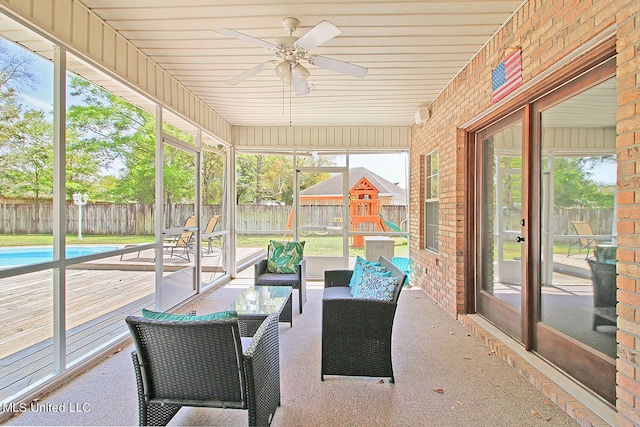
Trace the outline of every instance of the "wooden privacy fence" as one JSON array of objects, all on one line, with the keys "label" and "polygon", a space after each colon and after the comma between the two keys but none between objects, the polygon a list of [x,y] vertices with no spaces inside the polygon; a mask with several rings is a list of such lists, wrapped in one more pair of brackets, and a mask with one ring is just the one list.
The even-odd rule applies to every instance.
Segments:
[{"label": "wooden privacy fence", "polygon": [[[288,226],[288,221],[291,210],[291,206],[269,205],[265,206],[255,205],[238,205],[237,210],[237,230],[242,231],[269,230],[286,230]],[[299,224],[303,226],[326,227],[343,226],[346,219],[342,217],[342,205],[305,205],[300,207]],[[385,219],[407,231],[407,210],[406,206],[382,206],[382,213]]]},{"label": "wooden privacy fence", "polygon": [[[89,204],[82,207],[83,225],[82,233],[88,235],[154,235],[154,204]],[[51,234],[53,221],[52,204],[0,204],[0,234]],[[273,205],[237,205],[237,231],[287,230],[291,206]],[[582,210],[578,209],[555,209],[555,234],[560,235],[575,234],[570,225],[570,220],[584,220],[590,223],[595,234],[607,235],[611,233],[613,209]],[[324,205],[300,207],[300,225],[307,226],[329,227],[348,224],[337,224],[343,216],[341,206]],[[183,226],[188,217],[194,214],[194,206],[190,204],[169,204],[164,209],[165,227],[170,228]],[[408,230],[406,206],[382,206],[382,213],[386,221],[393,223],[404,231]],[[78,205],[67,204],[67,231],[75,234],[78,230]],[[222,214],[222,207],[218,205],[204,205],[203,210],[203,227],[210,216]]]},{"label": "wooden privacy fence", "polygon": [[591,226],[592,230],[595,235],[612,235],[613,213],[613,209],[593,209],[589,210],[569,209],[557,209],[554,213],[555,230],[554,234],[561,235],[565,235],[576,234],[569,221],[587,221]]}]

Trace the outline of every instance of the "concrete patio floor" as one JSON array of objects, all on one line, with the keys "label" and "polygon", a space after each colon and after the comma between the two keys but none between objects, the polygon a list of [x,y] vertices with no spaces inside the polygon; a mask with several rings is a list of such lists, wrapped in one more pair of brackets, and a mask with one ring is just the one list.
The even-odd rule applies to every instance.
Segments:
[{"label": "concrete patio floor", "polygon": [[[451,318],[430,298],[417,288],[406,288],[401,295],[394,327],[393,355],[396,384],[377,378],[328,377],[320,382],[321,308],[322,282],[308,282],[308,298],[303,314],[299,314],[294,296],[293,327],[281,323],[281,381],[282,403],[273,421],[273,426],[396,425],[450,426],[560,426],[583,425],[610,425],[591,409],[582,404],[522,357],[499,341],[473,318],[465,316],[458,321]],[[134,375],[129,355],[133,347],[129,345],[74,380],[38,401],[40,405],[57,405],[84,404],[88,411],[55,413],[28,410],[10,419],[6,425],[137,425],[137,406]],[[201,295],[179,311],[196,309],[199,314],[224,309],[244,289],[254,282],[249,268],[239,277],[220,289]],[[247,425],[246,411],[196,408],[183,408],[169,425]],[[561,410],[557,402],[570,409],[571,416]],[[551,398],[542,393],[543,389],[550,393]]]}]

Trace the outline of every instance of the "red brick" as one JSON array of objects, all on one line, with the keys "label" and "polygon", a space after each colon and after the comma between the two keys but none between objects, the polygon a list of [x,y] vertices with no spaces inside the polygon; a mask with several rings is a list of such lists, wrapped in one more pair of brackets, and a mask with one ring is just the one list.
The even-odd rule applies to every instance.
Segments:
[{"label": "red brick", "polygon": [[617,229],[619,233],[624,233],[633,234],[635,230],[635,222],[631,220],[618,220],[617,223]]},{"label": "red brick", "polygon": [[629,348],[634,348],[635,346],[635,339],[634,337],[624,333],[625,332],[618,331],[617,334],[617,340],[620,346],[625,346]]},{"label": "red brick", "polygon": [[623,290],[619,290],[618,293],[618,301],[621,303],[628,304],[634,307],[638,307],[640,303],[640,294],[638,294],[634,292],[628,292]]},{"label": "red brick", "polygon": [[[635,192],[631,191],[621,191],[617,193],[617,200],[618,204],[634,204],[635,202]],[[635,165],[634,168],[635,170]]]},{"label": "red brick", "polygon": [[622,388],[618,387],[616,391],[616,395],[617,399],[623,402],[630,407],[634,407],[635,405],[635,397],[633,394]]},{"label": "red brick", "polygon": [[636,396],[640,395],[640,384],[636,381],[618,373],[617,378],[617,382],[619,387],[623,388]]}]

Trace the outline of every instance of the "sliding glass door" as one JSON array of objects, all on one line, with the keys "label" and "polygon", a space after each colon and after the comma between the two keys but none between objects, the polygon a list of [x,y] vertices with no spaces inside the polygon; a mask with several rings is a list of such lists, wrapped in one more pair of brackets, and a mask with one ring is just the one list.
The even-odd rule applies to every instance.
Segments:
[{"label": "sliding glass door", "polygon": [[477,223],[479,252],[477,261],[479,280],[476,297],[478,310],[500,326],[514,338],[522,340],[521,319],[523,272],[523,239],[521,235],[523,182],[522,178],[523,110],[479,133],[477,147],[479,165],[478,198],[479,198]]},{"label": "sliding glass door", "polygon": [[579,77],[475,134],[476,173],[475,188],[475,310],[527,348],[536,352],[611,403],[615,404],[616,312],[616,231],[615,227],[616,149],[616,94],[615,59],[605,62]]},{"label": "sliding glass door", "polygon": [[541,258],[539,279],[533,283],[538,302],[535,349],[564,370],[611,402],[615,402],[616,319],[616,237],[615,220],[616,152],[616,122],[617,96],[615,76],[605,68],[596,71],[534,104],[534,125],[539,131],[540,146],[535,151],[539,159],[540,195],[538,204],[541,214],[541,227],[536,233]]}]

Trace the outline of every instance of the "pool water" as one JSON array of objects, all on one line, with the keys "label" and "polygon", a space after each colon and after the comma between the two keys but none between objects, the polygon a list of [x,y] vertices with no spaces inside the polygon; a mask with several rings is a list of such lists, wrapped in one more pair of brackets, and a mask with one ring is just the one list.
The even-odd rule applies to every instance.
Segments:
[{"label": "pool water", "polygon": [[[0,268],[12,266],[11,267],[44,262],[53,260],[53,247],[12,247],[10,248],[0,248]],[[68,246],[66,249],[66,257],[70,258],[112,251],[119,249],[117,246]]]}]

